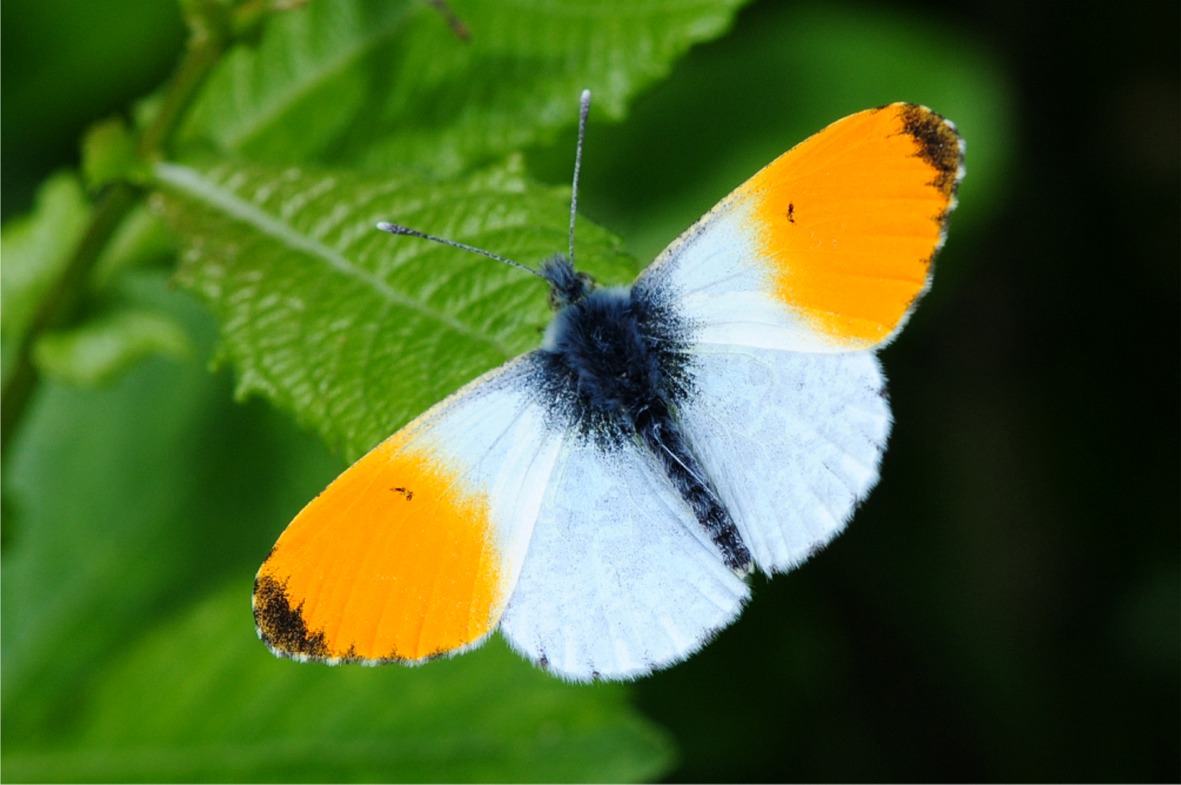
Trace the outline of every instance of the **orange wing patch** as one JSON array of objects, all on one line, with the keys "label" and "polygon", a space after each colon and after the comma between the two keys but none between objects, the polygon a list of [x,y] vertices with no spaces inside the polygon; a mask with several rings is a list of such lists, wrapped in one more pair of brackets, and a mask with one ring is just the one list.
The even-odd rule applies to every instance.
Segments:
[{"label": "orange wing patch", "polygon": [[809,325],[849,349],[869,348],[891,337],[928,284],[934,254],[942,244],[947,216],[954,207],[954,193],[962,174],[962,143],[952,123],[922,106],[896,104],[859,113],[832,124],[771,163],[739,189],[738,197],[753,202],[754,229],[764,256],[772,261],[775,296],[801,315]]},{"label": "orange wing patch", "polygon": [[505,604],[500,555],[493,541],[487,498],[464,489],[460,478],[437,456],[406,448],[407,435],[400,433],[383,443],[351,467],[302,510],[286,530],[259,571],[254,591],[254,614],[260,635],[275,652],[290,657],[335,660],[420,660],[473,643],[492,631]]}]

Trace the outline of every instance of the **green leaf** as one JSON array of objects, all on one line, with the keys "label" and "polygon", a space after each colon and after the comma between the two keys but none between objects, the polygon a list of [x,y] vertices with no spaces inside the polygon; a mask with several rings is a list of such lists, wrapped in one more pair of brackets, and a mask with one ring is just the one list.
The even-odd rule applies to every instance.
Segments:
[{"label": "green leaf", "polygon": [[[71,750],[36,750],[10,757],[5,763],[7,776],[30,780],[145,781],[329,781],[364,780],[421,782],[550,781],[639,781],[660,774],[671,756],[665,737],[626,708],[626,688],[618,686],[579,687],[562,683],[525,664],[498,639],[477,655],[436,662],[422,668],[307,665],[274,659],[255,637],[244,601],[250,583],[240,579],[160,626],[114,663],[93,686],[93,710]],[[184,663],[185,681],[176,683],[177,663]]]},{"label": "green leaf", "polygon": [[183,328],[168,316],[155,311],[133,306],[121,306],[74,328],[52,331],[41,336],[34,346],[33,358],[38,368],[45,376],[79,386],[93,386],[107,382],[138,360],[156,354],[175,358],[183,356],[190,350],[188,337]]},{"label": "green leaf", "polygon": [[[409,177],[365,177],[346,172],[319,172],[227,164],[203,170],[173,165],[159,165],[160,207],[185,244],[178,279],[204,299],[222,324],[223,355],[239,370],[239,394],[261,393],[320,431],[331,444],[356,457],[469,379],[538,344],[548,317],[545,283],[521,271],[477,255],[414,238],[392,237],[373,228],[376,221],[387,219],[496,252],[532,266],[567,247],[568,189],[539,186],[526,178],[515,164],[438,184]],[[619,253],[617,240],[587,221],[578,223],[579,265],[609,284],[627,282],[635,274],[635,263]]]},{"label": "green leaf", "polygon": [[[219,580],[233,554],[241,558],[244,517],[280,513],[271,498],[236,500],[230,510],[222,500],[233,495],[243,464],[235,460],[236,431],[205,443],[220,417],[236,414],[233,404],[218,402],[226,387],[195,359],[185,363],[147,362],[100,390],[80,390],[46,380],[13,441],[5,444],[5,530],[13,536],[5,544],[0,582],[5,599],[0,622],[4,679],[0,681],[6,752],[22,743],[57,738],[73,726],[80,708],[79,697],[99,663],[126,645],[131,634],[173,602],[189,600],[210,580]],[[163,274],[144,286],[143,299],[180,320],[203,348],[213,341],[210,320],[188,294],[168,289]],[[253,461],[269,455],[256,427],[238,420],[237,425],[248,444],[256,444]],[[211,459],[228,449],[232,452],[215,463]],[[247,552],[267,547],[258,541]],[[222,521],[238,521],[234,530]]]},{"label": "green leaf", "polygon": [[632,0],[628,2],[571,3],[566,0],[456,0],[450,4],[471,34],[468,43],[458,39],[440,14],[423,1],[344,0],[313,4],[274,16],[257,49],[237,48],[209,83],[182,134],[188,141],[210,141],[220,149],[249,156],[254,161],[282,162],[308,156],[322,162],[359,164],[374,170],[409,169],[441,175],[471,168],[547,138],[575,121],[578,92],[587,86],[595,92],[598,116],[622,117],[628,99],[664,75],[690,46],[723,33],[743,0]]},{"label": "green leaf", "polygon": [[72,173],[58,173],[45,182],[39,190],[34,210],[31,214],[6,222],[0,237],[3,259],[0,270],[0,343],[3,356],[3,375],[6,379],[14,358],[14,351],[28,329],[37,311],[69,262],[70,255],[84,230],[89,216],[89,206],[78,178]]},{"label": "green leaf", "polygon": [[96,291],[103,291],[115,286],[127,271],[140,269],[156,265],[173,264],[176,249],[174,238],[155,214],[143,204],[139,204],[125,217],[103,250],[93,270],[91,284]]},{"label": "green leaf", "polygon": [[[49,179],[42,187],[34,213],[8,222],[2,231],[3,264],[0,268],[0,342],[5,380],[16,358],[16,352],[38,310],[54,292],[91,216],[91,209],[76,174],[63,172]],[[108,304],[97,310],[99,321],[91,323],[95,310],[87,311],[79,322],[40,336],[31,349],[40,370],[61,380],[88,386],[106,381],[138,359],[155,352],[174,356],[184,351],[188,340],[176,324],[149,309]],[[100,256],[81,299],[84,303],[96,294],[114,292],[127,270],[172,256],[172,244],[156,218],[143,208],[137,208],[124,220]]]},{"label": "green leaf", "polygon": [[179,141],[209,141],[222,151],[243,154],[254,160],[279,161],[299,160],[325,149],[365,107],[377,64],[370,62],[385,48],[393,46],[398,33],[414,19],[430,15],[429,6],[416,0],[345,0],[341,2],[316,2],[274,12],[257,47],[242,44],[231,51],[210,77],[179,135]]},{"label": "green leaf", "polygon": [[[414,669],[305,666],[271,656],[255,636],[250,611],[251,575],[284,522],[340,465],[268,407],[231,403],[224,377],[209,374],[202,359],[179,363],[145,362],[104,390],[84,392],[48,382],[14,444],[6,444],[5,502],[14,506],[19,524],[13,542],[6,543],[0,585],[6,600],[0,622],[4,675],[0,688],[5,737],[0,760],[6,781],[159,781],[632,780],[658,778],[670,759],[667,738],[628,707],[626,687],[568,685],[539,672],[496,639],[479,651]],[[155,277],[157,304],[196,336],[203,355],[212,342],[212,326],[199,306]]]},{"label": "green leaf", "polygon": [[144,166],[137,153],[135,140],[122,119],[114,118],[97,123],[88,130],[82,142],[83,173],[89,188],[96,189],[113,181],[132,178],[137,172],[142,175]]}]

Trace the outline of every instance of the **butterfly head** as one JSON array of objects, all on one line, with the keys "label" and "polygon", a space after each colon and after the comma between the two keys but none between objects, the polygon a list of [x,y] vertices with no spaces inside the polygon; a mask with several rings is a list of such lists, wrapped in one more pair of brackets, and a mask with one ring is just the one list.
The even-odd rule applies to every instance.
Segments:
[{"label": "butterfly head", "polygon": [[556,310],[578,303],[597,287],[596,281],[589,274],[576,271],[567,255],[557,254],[544,262],[539,270],[540,274],[550,285],[549,303]]}]

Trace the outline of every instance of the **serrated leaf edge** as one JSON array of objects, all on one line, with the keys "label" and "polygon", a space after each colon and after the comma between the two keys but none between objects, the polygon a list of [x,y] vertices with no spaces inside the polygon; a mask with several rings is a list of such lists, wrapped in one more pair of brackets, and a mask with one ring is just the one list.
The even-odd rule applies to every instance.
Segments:
[{"label": "serrated leaf edge", "polygon": [[219,187],[192,168],[170,163],[159,163],[153,168],[157,181],[216,208],[232,218],[247,224],[293,249],[322,261],[336,272],[370,287],[390,303],[416,312],[443,325],[472,340],[492,347],[506,357],[512,354],[507,347],[483,333],[477,332],[443,312],[430,308],[392,288],[381,279],[358,267],[337,250],[309,238],[286,223],[267,213],[255,205]]}]

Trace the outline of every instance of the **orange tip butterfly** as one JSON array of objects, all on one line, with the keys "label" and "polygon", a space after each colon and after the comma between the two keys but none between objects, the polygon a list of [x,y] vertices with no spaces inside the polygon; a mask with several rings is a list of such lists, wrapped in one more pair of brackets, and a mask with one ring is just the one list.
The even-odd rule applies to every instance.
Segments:
[{"label": "orange tip butterfly", "polygon": [[[557,255],[532,272],[548,282],[556,313],[540,347],[482,376],[424,413],[355,463],[298,514],[271,550],[256,577],[252,606],[259,636],[275,654],[299,660],[412,664],[477,647],[497,628],[516,651],[551,672],[572,681],[632,679],[685,659],[736,618],[750,595],[749,573],[786,573],[838,534],[875,483],[892,420],[876,351],[896,335],[927,288],[963,172],[964,145],[953,124],[925,107],[900,103],[863,111],[834,123],[784,154],[744,183],[677,239],[629,287],[600,288],[573,267],[573,224],[589,92],[582,93],[568,255]],[[381,230],[443,242],[517,265],[491,253],[385,222]]]}]

